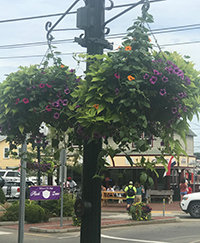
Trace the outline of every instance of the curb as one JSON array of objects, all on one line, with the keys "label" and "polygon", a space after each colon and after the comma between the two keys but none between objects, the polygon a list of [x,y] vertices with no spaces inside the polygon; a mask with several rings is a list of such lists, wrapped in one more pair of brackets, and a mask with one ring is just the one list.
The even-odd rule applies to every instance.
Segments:
[{"label": "curb", "polygon": [[[0,226],[14,225],[18,225],[19,223],[19,221],[0,221]],[[60,221],[60,217],[56,217],[55,218],[51,218],[50,217],[49,222],[55,222]],[[66,220],[72,220],[72,217],[63,217],[63,221]],[[24,224],[29,224],[26,222],[24,222]]]},{"label": "curb", "polygon": [[[156,224],[165,223],[169,223],[180,222],[180,218],[178,217],[173,217],[175,218],[162,219],[147,221],[134,221],[129,223],[121,224],[102,225],[101,228],[108,228],[119,227],[126,226],[141,225]],[[48,233],[61,233],[74,232],[78,232],[80,231],[80,227],[76,228],[64,229],[43,229],[35,227],[30,227],[29,230],[29,232],[33,232]]]}]

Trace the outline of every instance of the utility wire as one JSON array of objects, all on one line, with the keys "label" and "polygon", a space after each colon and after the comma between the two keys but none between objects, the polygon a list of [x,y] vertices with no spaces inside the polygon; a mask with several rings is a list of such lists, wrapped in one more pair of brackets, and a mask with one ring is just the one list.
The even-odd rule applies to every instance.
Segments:
[{"label": "utility wire", "polygon": [[[200,28],[200,24],[195,24],[191,25],[187,25],[174,27],[163,28],[157,29],[152,30],[152,33],[156,35],[157,34],[166,33],[177,31],[185,31],[189,30],[198,29]],[[16,44],[6,45],[2,45],[1,44],[0,49],[9,49],[20,48],[36,46],[42,46],[47,44],[46,41],[41,41],[39,42],[22,43]],[[112,39],[119,38],[123,38],[128,33],[119,33],[117,34],[111,34],[107,36],[106,35],[106,39]],[[74,39],[70,38],[70,39],[57,40],[53,40],[53,44],[72,43],[74,42]],[[189,42],[185,44],[193,44],[193,42]],[[177,45],[175,44],[168,44],[171,45]],[[198,26],[199,27],[194,27],[194,26]],[[187,27],[190,27],[188,30]],[[198,43],[198,40],[197,42],[194,43]],[[180,44],[178,43],[177,43],[178,45]],[[195,28],[190,28],[193,27]],[[165,44],[164,46],[166,46]],[[182,29],[179,29],[180,28]],[[166,31],[167,29],[167,32]]]},{"label": "utility wire", "polygon": [[[60,16],[61,16],[65,13],[56,13],[58,14],[53,14],[43,15],[28,17],[17,18],[4,20],[0,20],[0,24],[2,23],[6,23],[20,21],[33,20],[35,19],[46,18]],[[113,10],[115,8],[128,7],[133,5],[133,3],[131,4],[126,4],[113,6]],[[157,2],[162,2],[167,0],[151,0],[150,3]],[[68,13],[68,15],[71,14],[75,14],[78,12],[76,11],[72,11]]]},{"label": "utility wire", "polygon": [[[20,56],[12,56],[8,57],[10,56],[6,57],[7,56],[3,57],[0,57],[0,59],[17,59],[21,58],[19,59],[30,58],[41,58],[42,57],[43,59],[44,55],[45,54],[40,54],[36,55],[26,55],[22,56],[24,55]],[[60,53],[60,55],[71,55],[74,53],[70,52],[68,53]],[[83,52],[76,52],[76,54],[85,53]]]}]

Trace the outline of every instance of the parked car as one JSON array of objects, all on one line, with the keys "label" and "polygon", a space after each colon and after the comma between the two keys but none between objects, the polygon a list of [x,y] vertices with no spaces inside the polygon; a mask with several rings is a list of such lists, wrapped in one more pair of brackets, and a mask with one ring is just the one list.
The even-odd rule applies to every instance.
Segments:
[{"label": "parked car", "polygon": [[0,175],[0,186],[2,189],[3,185],[4,187],[5,181]]},{"label": "parked car", "polygon": [[0,170],[0,176],[6,181],[18,181],[19,183],[20,179],[20,173],[18,171],[10,170]]},{"label": "parked car", "polygon": [[[14,181],[6,181],[4,186],[2,188],[4,193],[6,197],[6,199],[19,199],[20,195],[20,182]],[[29,186],[33,186],[35,185],[34,183],[30,181],[26,181],[26,186],[25,191],[26,199],[29,199],[30,195],[29,196],[30,192]]]},{"label": "parked car", "polygon": [[200,192],[195,192],[197,193],[193,193],[184,195],[180,204],[181,209],[186,213],[188,213],[192,216],[190,217],[199,218],[200,218]]}]

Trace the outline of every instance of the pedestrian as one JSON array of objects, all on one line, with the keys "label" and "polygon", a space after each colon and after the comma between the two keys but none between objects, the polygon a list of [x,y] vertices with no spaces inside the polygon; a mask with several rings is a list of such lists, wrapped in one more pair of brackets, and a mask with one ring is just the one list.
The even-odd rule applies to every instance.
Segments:
[{"label": "pedestrian", "polygon": [[181,183],[179,185],[180,191],[180,195],[182,201],[183,196],[187,194],[187,184],[185,178],[182,178]]},{"label": "pedestrian", "polygon": [[145,188],[144,188],[143,184],[140,184],[142,189],[142,202],[146,202],[145,192]]},{"label": "pedestrian", "polygon": [[137,182],[135,182],[135,187],[137,191],[135,196],[134,203],[141,202],[142,200],[142,196],[143,190],[139,183]]},{"label": "pedestrian", "polygon": [[[111,186],[110,184],[109,187],[108,186],[107,191],[112,192],[114,192],[114,190]],[[106,196],[114,196],[114,193],[110,193]]]},{"label": "pedestrian", "polygon": [[67,179],[69,183],[68,184],[69,191],[70,193],[74,193],[76,190],[77,183],[73,180],[71,179],[73,178],[69,177]]},{"label": "pedestrian", "polygon": [[188,194],[192,193],[193,191],[190,184],[188,184],[187,193]]},{"label": "pedestrian", "polygon": [[124,190],[126,193],[127,206],[127,210],[130,210],[130,207],[134,201],[135,195],[137,191],[135,187],[133,186],[133,182],[131,181],[130,180],[128,186],[126,186]]}]

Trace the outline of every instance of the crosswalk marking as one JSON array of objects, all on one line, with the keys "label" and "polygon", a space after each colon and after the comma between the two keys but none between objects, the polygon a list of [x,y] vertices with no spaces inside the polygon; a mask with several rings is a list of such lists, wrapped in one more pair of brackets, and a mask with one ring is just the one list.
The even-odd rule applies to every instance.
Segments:
[{"label": "crosswalk marking", "polygon": [[3,235],[14,234],[11,232],[0,231],[0,235]]}]

